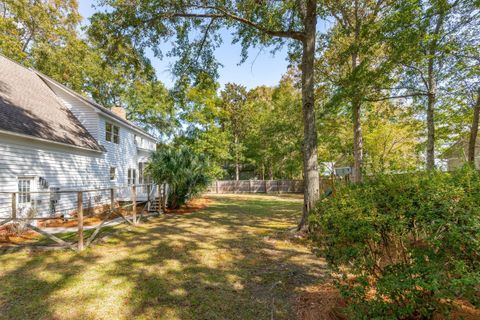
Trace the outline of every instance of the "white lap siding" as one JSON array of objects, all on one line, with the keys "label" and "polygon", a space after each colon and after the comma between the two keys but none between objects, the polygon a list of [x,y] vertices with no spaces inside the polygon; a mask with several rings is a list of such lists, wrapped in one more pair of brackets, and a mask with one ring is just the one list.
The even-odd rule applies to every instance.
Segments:
[{"label": "white lap siding", "polygon": [[[41,189],[37,184],[40,177],[47,182],[49,188],[57,187],[61,190],[79,190],[103,188],[111,187],[108,173],[109,167],[104,158],[104,154],[64,147],[28,139],[13,137],[6,135],[0,135],[0,193],[0,217],[10,216],[11,212],[11,195],[3,192],[18,192],[18,177],[35,177],[33,188],[39,191],[49,191],[49,189]],[[76,208],[76,193],[61,194],[55,209],[55,213],[68,213]],[[33,195],[39,214],[44,215],[51,213],[50,193],[45,194]],[[85,193],[84,205],[89,206],[98,203],[108,202],[109,192],[102,195]]]},{"label": "white lap siding", "polygon": [[[116,179],[112,183],[113,185],[120,186],[127,186],[128,169],[135,169],[138,171],[137,156],[137,150],[134,141],[134,133],[129,128],[100,115],[98,129],[99,134],[98,141],[106,150],[105,157],[105,161],[108,165],[108,167],[116,167]],[[107,122],[119,127],[119,144],[106,140],[105,123]],[[138,172],[137,173],[137,179],[136,183],[138,183]],[[125,193],[129,193],[126,190]]]},{"label": "white lap siding", "polygon": [[[135,136],[140,134],[127,125],[96,112],[90,107],[68,93],[52,86],[56,93],[80,120],[85,127],[106,150],[100,153],[24,138],[15,137],[7,134],[0,134],[0,217],[7,217],[11,215],[11,192],[18,192],[18,177],[33,177],[36,188],[40,178],[48,183],[48,189],[38,190],[47,192],[34,196],[36,208],[39,214],[43,216],[53,213],[60,214],[68,214],[76,209],[77,200],[77,193],[61,193],[54,212],[52,212],[50,188],[60,188],[60,190],[81,190],[122,187],[116,194],[116,200],[129,200],[131,192],[127,185],[128,169],[136,169],[136,183],[138,183],[139,172],[138,162],[147,162],[150,154],[155,148],[156,140],[142,134],[142,140],[140,155],[135,140]],[[109,203],[110,191],[106,190],[101,192],[84,192],[84,208]],[[106,140],[105,133],[105,121],[118,126],[120,139],[118,144]],[[110,167],[116,167],[116,176],[114,180],[110,180]],[[142,200],[146,196],[141,194],[139,189],[138,199]],[[152,150],[144,150],[145,147]]]},{"label": "white lap siding", "polygon": [[92,106],[73,95],[72,93],[68,92],[63,88],[52,82],[46,82],[48,86],[52,89],[59,99],[75,116],[89,132],[95,139],[98,139],[98,126],[99,116]]}]

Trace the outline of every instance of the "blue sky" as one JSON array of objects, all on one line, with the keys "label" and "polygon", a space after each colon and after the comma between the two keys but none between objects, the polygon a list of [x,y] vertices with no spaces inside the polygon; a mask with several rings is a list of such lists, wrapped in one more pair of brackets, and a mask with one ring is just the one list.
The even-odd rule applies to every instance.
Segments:
[{"label": "blue sky", "polygon": [[[249,59],[244,63],[239,66],[241,45],[232,45],[230,33],[226,30],[222,33],[224,42],[221,47],[217,49],[216,54],[217,59],[224,66],[219,71],[220,76],[219,81],[222,86],[226,83],[233,82],[244,85],[248,88],[252,88],[261,85],[274,86],[278,83],[282,75],[286,72],[288,64],[286,47],[279,51],[273,57],[268,48],[261,50],[257,48],[249,50]],[[157,59],[152,54],[148,54],[157,72],[158,78],[168,86],[166,87],[172,87],[174,79],[172,74],[169,71],[169,66],[175,61],[166,57],[162,60]],[[81,14],[84,18],[84,24],[88,23],[88,18],[96,11],[92,6],[95,2],[91,0],[79,0],[79,9]]]}]

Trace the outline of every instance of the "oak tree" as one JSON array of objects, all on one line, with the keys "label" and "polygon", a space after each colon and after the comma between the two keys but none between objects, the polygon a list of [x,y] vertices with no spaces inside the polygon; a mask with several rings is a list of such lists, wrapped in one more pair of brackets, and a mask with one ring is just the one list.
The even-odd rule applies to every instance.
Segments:
[{"label": "oak tree", "polygon": [[[305,0],[266,1],[250,0],[239,1],[231,0],[194,0],[190,1],[172,0],[140,1],[116,0],[103,0],[101,4],[109,7],[108,13],[98,14],[107,20],[110,31],[120,37],[127,35],[133,39],[135,44],[142,47],[151,47],[157,55],[161,55],[161,44],[166,39],[175,38],[174,49],[169,53],[179,57],[179,61],[172,70],[180,79],[201,71],[215,74],[218,64],[214,57],[214,50],[221,42],[220,29],[229,29],[234,37],[234,42],[240,42],[242,46],[242,62],[246,59],[250,46],[273,46],[274,50],[287,43],[301,57],[302,83],[302,102],[304,133],[303,151],[305,188],[303,214],[299,228],[305,228],[308,214],[319,197],[319,176],[317,158],[317,135],[315,123],[314,100],[314,61],[317,30],[317,19],[320,13],[318,0]],[[194,30],[199,36],[195,37]]]}]

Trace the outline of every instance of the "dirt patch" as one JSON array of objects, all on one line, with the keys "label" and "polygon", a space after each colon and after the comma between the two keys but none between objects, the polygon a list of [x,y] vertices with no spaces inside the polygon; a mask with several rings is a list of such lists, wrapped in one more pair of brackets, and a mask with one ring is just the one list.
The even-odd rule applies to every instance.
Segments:
[{"label": "dirt patch", "polygon": [[210,205],[214,203],[214,200],[210,198],[203,197],[201,198],[197,198],[190,201],[184,206],[178,209],[174,209],[174,210],[167,209],[166,212],[168,214],[186,214],[196,212],[206,208]]},{"label": "dirt patch", "polygon": [[332,284],[323,284],[316,286],[310,286],[305,288],[296,296],[295,301],[297,318],[300,320],[331,320],[346,319],[346,318],[341,311],[346,305],[339,292]]}]

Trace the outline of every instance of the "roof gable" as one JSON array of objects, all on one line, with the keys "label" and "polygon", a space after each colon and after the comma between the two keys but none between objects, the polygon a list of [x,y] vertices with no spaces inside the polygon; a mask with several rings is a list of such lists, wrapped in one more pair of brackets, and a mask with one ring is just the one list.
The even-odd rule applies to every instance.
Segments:
[{"label": "roof gable", "polygon": [[40,79],[36,73],[7,58],[0,55],[0,130],[11,132],[16,134],[25,135],[55,142],[98,151],[104,150],[84,127],[71,111],[62,104],[48,86]]},{"label": "roof gable", "polygon": [[63,90],[99,112],[105,116],[118,122],[130,128],[139,133],[152,139],[153,140],[157,141],[157,138],[152,135],[128,120],[124,119],[113,112],[109,109],[103,106],[92,100],[85,97],[73,90],[43,74],[37,71],[38,76],[48,83],[53,85]]}]

